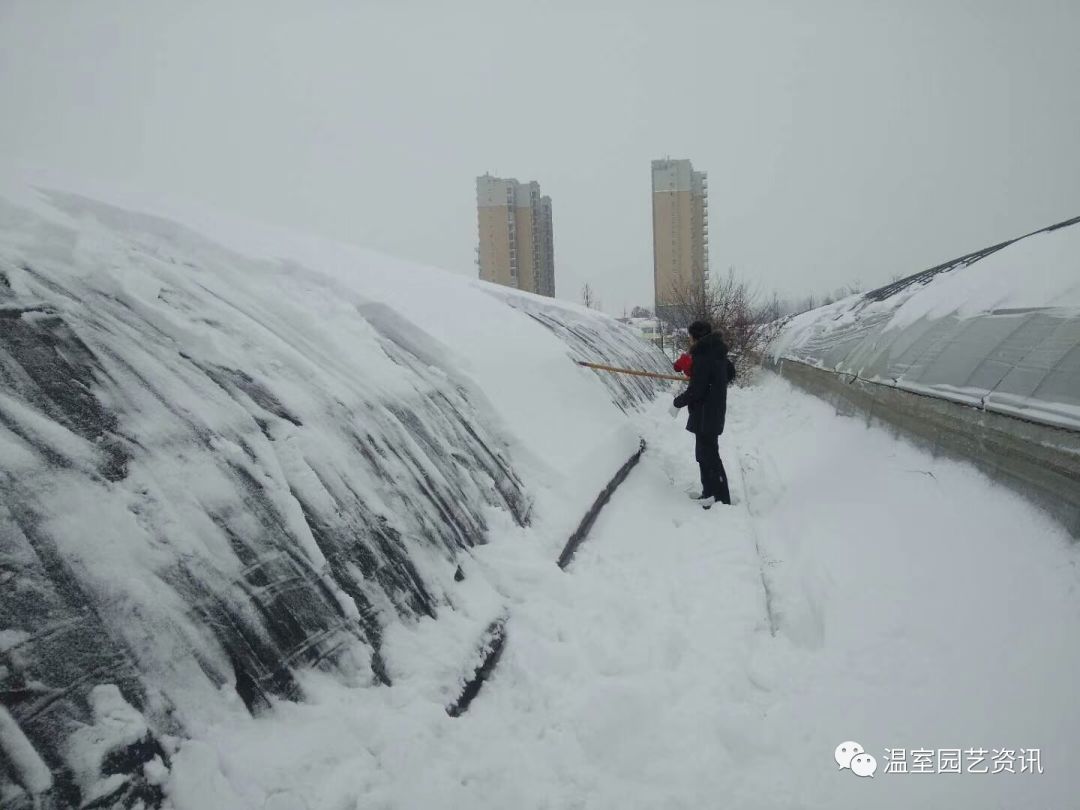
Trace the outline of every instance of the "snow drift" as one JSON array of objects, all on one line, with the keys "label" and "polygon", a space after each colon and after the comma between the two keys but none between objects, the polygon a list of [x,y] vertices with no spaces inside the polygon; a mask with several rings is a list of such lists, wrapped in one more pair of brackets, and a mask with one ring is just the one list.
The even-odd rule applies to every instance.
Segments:
[{"label": "snow drift", "polygon": [[1080,219],[1074,219],[949,262],[863,295],[858,295],[796,316],[786,324],[772,347],[773,357],[790,359],[921,394],[927,394],[1050,425],[1080,430]]},{"label": "snow drift", "polygon": [[177,742],[224,712],[258,712],[273,700],[303,698],[296,673],[316,668],[358,687],[392,680],[379,651],[387,627],[450,608],[462,560],[495,526],[529,524],[538,490],[556,484],[562,470],[584,466],[598,447],[635,447],[636,439],[619,414],[651,399],[658,387],[638,378],[601,377],[573,366],[570,357],[588,355],[614,364],[667,369],[664,359],[633,332],[603,315],[353,249],[193,215],[184,224],[71,194],[8,181],[0,186],[0,752],[0,803],[3,807],[160,805],[169,757]]}]

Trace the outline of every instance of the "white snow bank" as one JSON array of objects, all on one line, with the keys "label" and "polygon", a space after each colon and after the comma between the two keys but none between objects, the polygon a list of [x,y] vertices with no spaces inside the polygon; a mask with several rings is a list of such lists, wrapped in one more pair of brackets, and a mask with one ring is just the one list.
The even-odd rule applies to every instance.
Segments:
[{"label": "white snow bank", "polygon": [[770,349],[775,360],[785,358],[873,381],[1061,427],[1080,428],[1080,222],[1026,236],[985,255],[967,257],[941,269],[920,274],[883,290],[856,296],[795,316],[786,323]]},{"label": "white snow bank", "polygon": [[49,790],[53,784],[52,776],[49,768],[9,712],[4,706],[0,706],[0,750],[4,755],[5,764],[12,770],[11,776],[16,784],[0,784],[0,798],[7,796],[10,801],[28,793],[32,795],[40,795]]},{"label": "white snow bank", "polygon": [[936,319],[954,313],[962,319],[1001,309],[1061,307],[1080,309],[1080,224],[1023,238],[959,271],[944,273],[902,303],[889,322],[887,329],[902,329],[923,318]]},{"label": "white snow bank", "polygon": [[[449,675],[441,662],[413,667],[386,691],[348,690],[318,674],[310,677],[311,702],[281,705],[264,717],[223,722],[180,750],[169,793],[178,810],[372,807],[393,808],[745,808],[751,810],[813,810],[1072,806],[1075,752],[1080,749],[1080,710],[1073,696],[1080,661],[1077,558],[1064,532],[1028,503],[964,465],[931,456],[770,377],[758,386],[733,392],[722,452],[738,504],[704,513],[684,495],[697,485],[691,438],[663,404],[636,419],[651,448],[603,513],[566,574],[543,546],[502,535],[475,555],[512,609],[504,658],[464,718],[447,718],[437,683]],[[963,774],[886,774],[886,748],[956,748],[1041,749],[1041,773]],[[880,762],[874,779],[836,769],[832,751],[849,738],[860,741]],[[388,647],[390,659],[411,659],[428,627],[402,625]],[[771,634],[764,582],[768,585],[777,634]]]},{"label": "white snow bank", "polygon": [[[267,710],[275,699],[303,699],[310,669],[352,686],[376,688],[437,660],[452,686],[480,633],[507,600],[493,585],[497,573],[472,561],[475,549],[500,532],[526,543],[525,525],[563,530],[638,443],[625,413],[650,400],[659,386],[640,381],[612,383],[570,361],[585,350],[612,364],[663,367],[666,361],[633,330],[599,314],[549,300],[497,291],[475,281],[345,246],[184,210],[174,219],[148,214],[170,206],[97,200],[78,189],[53,190],[7,173],[0,181],[0,485],[1,691],[25,696],[10,713],[22,737],[4,733],[13,751],[26,738],[54,775],[56,802],[75,806],[97,799],[116,804],[161,803],[163,735],[196,736],[221,719]],[[0,797],[35,791],[43,784],[33,759],[21,756],[18,774],[0,768]],[[119,701],[146,718],[147,743],[116,732]],[[412,654],[382,652],[403,623],[426,628]]]},{"label": "white snow bank", "polygon": [[[93,220],[115,232],[144,230],[150,237],[172,245],[184,242],[186,229],[240,254],[246,260],[263,260],[277,267],[258,266],[259,285],[273,286],[287,277],[298,287],[325,291],[347,307],[357,302],[381,302],[391,307],[406,329],[435,339],[458,368],[474,380],[508,425],[510,434],[547,464],[571,463],[588,452],[589,440],[608,415],[602,398],[583,393],[598,383],[627,382],[621,378],[587,372],[565,362],[566,347],[546,337],[533,325],[476,294],[482,289],[526,310],[551,312],[556,319],[588,324],[595,333],[610,335],[609,348],[645,367],[668,370],[663,358],[641,350],[647,345],[635,331],[594,310],[483,282],[358,247],[217,212],[191,204],[83,180],[77,181],[50,172],[0,166],[0,184],[4,197],[62,227],[79,222],[79,244],[93,243]],[[536,380],[543,380],[548,389],[576,394],[561,401],[566,410],[538,407]],[[131,286],[146,283],[142,271],[125,272],[115,283]],[[151,281],[146,293],[157,292]],[[288,295],[288,285],[277,294]]]}]

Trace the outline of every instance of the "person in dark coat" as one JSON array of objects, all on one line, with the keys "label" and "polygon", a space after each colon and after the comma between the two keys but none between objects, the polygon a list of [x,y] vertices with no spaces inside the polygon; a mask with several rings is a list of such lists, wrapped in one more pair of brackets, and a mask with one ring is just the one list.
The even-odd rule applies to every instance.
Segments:
[{"label": "person in dark coat", "polygon": [[696,436],[695,456],[700,468],[702,492],[698,499],[704,508],[709,508],[717,501],[730,505],[730,496],[725,469],[719,455],[718,440],[724,429],[726,413],[726,397],[731,365],[727,355],[727,347],[719,334],[712,332],[709,322],[697,321],[688,326],[691,343],[689,352],[692,358],[692,375],[688,388],[673,400],[676,408],[688,407],[687,430]]}]

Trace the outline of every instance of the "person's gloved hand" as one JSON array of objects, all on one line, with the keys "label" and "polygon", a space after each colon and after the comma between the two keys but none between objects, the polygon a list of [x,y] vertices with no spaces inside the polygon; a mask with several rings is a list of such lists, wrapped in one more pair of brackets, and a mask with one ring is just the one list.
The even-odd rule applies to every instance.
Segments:
[{"label": "person's gloved hand", "polygon": [[685,403],[684,395],[681,394],[673,399],[673,408],[678,409],[684,407]]}]

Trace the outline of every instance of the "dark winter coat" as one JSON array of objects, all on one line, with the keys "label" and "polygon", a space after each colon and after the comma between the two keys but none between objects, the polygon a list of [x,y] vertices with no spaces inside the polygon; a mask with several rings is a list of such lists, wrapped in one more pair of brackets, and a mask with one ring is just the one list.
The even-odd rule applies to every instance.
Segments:
[{"label": "dark winter coat", "polygon": [[692,360],[692,377],[688,388],[673,401],[676,408],[687,406],[689,414],[686,429],[698,435],[719,435],[723,432],[726,413],[726,396],[729,379],[729,365],[726,346],[719,334],[711,333],[698,340],[690,349]]}]

